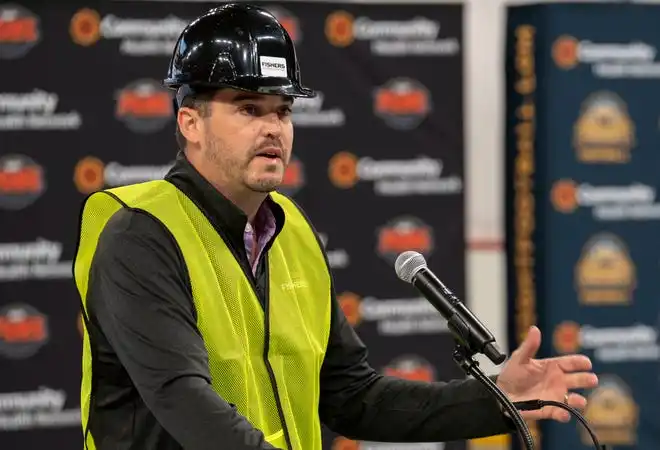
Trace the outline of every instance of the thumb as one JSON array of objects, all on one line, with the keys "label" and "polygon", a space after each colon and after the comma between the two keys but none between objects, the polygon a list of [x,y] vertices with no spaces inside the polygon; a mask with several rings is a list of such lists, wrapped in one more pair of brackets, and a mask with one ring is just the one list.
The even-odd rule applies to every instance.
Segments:
[{"label": "thumb", "polygon": [[516,358],[519,363],[525,363],[535,356],[540,347],[541,341],[541,333],[538,327],[532,326],[528,331],[528,333],[524,340],[518,348],[516,352]]}]

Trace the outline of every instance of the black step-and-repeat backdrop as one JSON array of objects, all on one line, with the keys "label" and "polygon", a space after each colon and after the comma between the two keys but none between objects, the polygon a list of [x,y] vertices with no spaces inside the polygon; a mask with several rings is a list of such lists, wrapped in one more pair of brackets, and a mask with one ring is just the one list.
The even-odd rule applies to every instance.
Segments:
[{"label": "black step-and-repeat backdrop", "polygon": [[[0,436],[0,449],[82,448],[79,420],[80,339],[78,299],[71,276],[80,201],[93,190],[161,177],[173,162],[176,151],[170,93],[160,87],[176,38],[187,22],[215,4],[140,2],[25,2],[0,5]],[[370,362],[383,373],[414,379],[441,380],[464,376],[451,360],[452,343],[442,319],[412,288],[397,279],[392,265],[398,252],[413,249],[424,254],[433,268],[460,297],[464,297],[463,96],[462,8],[457,5],[362,5],[295,3],[267,4],[288,29],[297,45],[305,83],[319,90],[318,98],[295,103],[295,159],[288,171],[283,189],[304,206],[324,239],[334,271],[338,295],[349,320],[370,349]],[[379,449],[379,444],[353,442],[327,433],[327,449]],[[442,449],[442,444],[387,446],[391,449]],[[463,449],[462,442],[444,448]]]},{"label": "black step-and-repeat backdrop", "polygon": [[[660,204],[656,195],[660,184],[660,61],[658,57],[660,12],[659,6],[622,4],[519,6],[509,10],[507,43],[508,241],[510,294],[511,342],[516,345],[529,325],[537,322],[545,335],[542,353],[547,356],[579,351],[590,356],[601,381],[599,388],[585,393],[589,401],[586,415],[602,443],[617,449],[657,449],[660,442],[660,383],[658,333],[660,322]],[[539,429],[544,450],[588,448],[593,444],[580,426],[545,423]]]}]

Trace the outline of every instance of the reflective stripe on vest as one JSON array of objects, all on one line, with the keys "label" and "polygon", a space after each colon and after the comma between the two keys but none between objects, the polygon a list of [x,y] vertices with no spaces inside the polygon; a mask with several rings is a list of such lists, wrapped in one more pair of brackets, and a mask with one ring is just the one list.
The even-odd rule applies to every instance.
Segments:
[{"label": "reflective stripe on vest", "polygon": [[[85,309],[90,266],[101,232],[112,215],[123,207],[143,210],[159,220],[170,232],[179,246],[189,273],[199,329],[206,343],[213,389],[258,428],[274,447],[293,450],[322,450],[320,419],[318,415],[320,373],[330,332],[331,284],[330,273],[318,240],[306,218],[292,201],[276,192],[270,195],[285,211],[285,225],[267,254],[269,279],[266,314],[258,300],[253,283],[206,217],[187,196],[166,180],[157,180],[93,193],[85,202],[81,219],[80,241],[74,265],[75,281]],[[81,401],[83,429],[87,426],[92,390],[92,356],[87,329],[83,326],[84,333]],[[95,450],[91,432],[86,441],[88,450]]]}]

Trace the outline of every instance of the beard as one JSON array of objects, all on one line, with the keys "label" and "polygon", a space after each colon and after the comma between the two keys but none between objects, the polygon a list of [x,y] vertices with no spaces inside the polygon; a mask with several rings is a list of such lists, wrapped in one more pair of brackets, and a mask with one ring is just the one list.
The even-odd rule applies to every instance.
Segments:
[{"label": "beard", "polygon": [[281,161],[265,165],[263,160],[257,156],[258,151],[251,151],[246,159],[236,158],[236,154],[228,149],[224,150],[222,141],[213,136],[207,136],[206,143],[208,162],[213,165],[224,181],[237,187],[241,184],[251,191],[259,193],[269,193],[274,191],[279,187],[283,180],[287,157],[285,153]]}]

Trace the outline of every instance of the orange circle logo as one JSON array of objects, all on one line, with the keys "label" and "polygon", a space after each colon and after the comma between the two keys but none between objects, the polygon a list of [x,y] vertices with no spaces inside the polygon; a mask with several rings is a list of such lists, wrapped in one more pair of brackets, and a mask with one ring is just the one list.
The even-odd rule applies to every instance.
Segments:
[{"label": "orange circle logo", "polygon": [[579,43],[573,36],[560,36],[554,43],[552,47],[552,57],[558,67],[565,69],[573,68],[578,63],[578,49]]},{"label": "orange circle logo", "polygon": [[74,171],[74,181],[79,191],[83,193],[90,193],[102,189],[104,186],[104,166],[103,162],[96,158],[92,157],[86,157],[78,162]]},{"label": "orange circle logo", "polygon": [[551,200],[556,210],[565,213],[569,213],[574,211],[578,205],[577,196],[577,185],[571,180],[560,180],[555,182],[551,191]]},{"label": "orange circle logo", "polygon": [[344,292],[338,296],[338,301],[342,310],[348,321],[351,326],[355,326],[359,324],[361,318],[360,311],[360,298],[358,295],[351,292]]},{"label": "orange circle logo", "polygon": [[352,440],[346,438],[342,436],[338,436],[340,437],[335,438],[332,445],[332,450],[360,450],[360,446],[359,442]]},{"label": "orange circle logo", "polygon": [[353,43],[354,39],[353,25],[354,19],[352,15],[345,11],[336,11],[327,16],[325,24],[325,33],[328,40],[332,45],[339,47],[346,47]]},{"label": "orange circle logo", "polygon": [[346,189],[354,186],[359,179],[357,169],[358,160],[356,156],[348,152],[339,152],[330,159],[329,166],[329,177],[332,183],[338,187]]},{"label": "orange circle logo", "polygon": [[94,10],[88,8],[84,8],[75,13],[71,20],[69,30],[73,41],[77,44],[84,46],[89,46],[97,42],[100,37],[100,23],[101,21],[99,13]]},{"label": "orange circle logo", "polygon": [[580,325],[571,321],[566,321],[557,326],[553,334],[553,341],[555,349],[561,353],[575,353],[580,347]]}]

